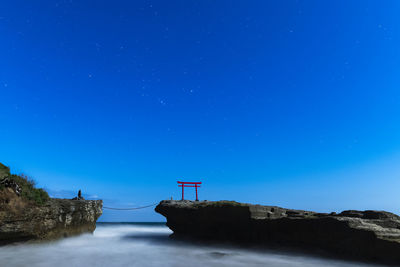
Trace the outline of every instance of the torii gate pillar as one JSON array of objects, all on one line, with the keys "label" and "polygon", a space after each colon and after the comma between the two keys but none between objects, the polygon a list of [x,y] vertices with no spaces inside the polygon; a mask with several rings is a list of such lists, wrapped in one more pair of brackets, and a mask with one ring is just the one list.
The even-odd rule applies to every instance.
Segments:
[{"label": "torii gate pillar", "polygon": [[197,188],[201,186],[199,185],[203,182],[184,182],[178,181],[178,186],[182,188],[182,200],[184,200],[184,187],[195,187],[196,195],[196,201],[200,201],[198,199],[198,193]]}]

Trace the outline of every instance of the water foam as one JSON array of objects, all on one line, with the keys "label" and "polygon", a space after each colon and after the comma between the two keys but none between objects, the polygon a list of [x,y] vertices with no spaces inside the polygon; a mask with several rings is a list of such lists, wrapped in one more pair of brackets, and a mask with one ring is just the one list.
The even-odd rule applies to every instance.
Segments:
[{"label": "water foam", "polygon": [[256,251],[231,247],[203,245],[173,241],[167,237],[172,233],[166,226],[153,224],[99,224],[94,234],[88,234],[48,243],[11,245],[0,247],[0,266],[9,267],[60,267],[83,266],[116,267],[135,266],[139,267],[166,266],[183,267],[192,266],[196,267],[211,266],[262,266],[279,267],[294,266],[309,267],[330,266],[345,267],[378,266],[358,263],[331,260],[301,255],[295,255],[270,251]]}]

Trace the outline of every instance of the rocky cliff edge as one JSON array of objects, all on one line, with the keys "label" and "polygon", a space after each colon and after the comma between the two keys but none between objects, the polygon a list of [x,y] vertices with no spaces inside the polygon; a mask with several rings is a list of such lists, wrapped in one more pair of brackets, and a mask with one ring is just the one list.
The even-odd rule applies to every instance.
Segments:
[{"label": "rocky cliff edge", "polygon": [[344,211],[340,214],[332,213],[320,213],[308,211],[287,209],[274,206],[266,206],[247,204],[230,201],[183,201],[163,200],[154,210],[167,218],[167,225],[174,233],[175,237],[186,237],[210,240],[221,240],[239,243],[288,245],[292,247],[311,248],[316,248],[338,255],[371,261],[400,265],[400,217],[392,213],[381,211]]},{"label": "rocky cliff edge", "polygon": [[26,201],[16,195],[14,191],[10,188],[6,188],[1,191],[0,202],[0,244],[5,244],[18,241],[52,239],[74,235],[86,232],[93,232],[96,227],[96,222],[102,213],[102,200],[79,200],[57,199],[51,199],[42,205],[36,205],[31,202]]}]

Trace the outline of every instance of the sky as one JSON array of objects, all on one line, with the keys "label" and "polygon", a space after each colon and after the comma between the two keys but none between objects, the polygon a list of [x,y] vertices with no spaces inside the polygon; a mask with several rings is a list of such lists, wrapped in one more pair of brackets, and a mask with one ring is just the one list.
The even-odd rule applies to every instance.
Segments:
[{"label": "sky", "polygon": [[[80,188],[87,199],[103,199],[105,206],[122,208],[150,205],[164,199],[180,199],[181,193],[176,181],[201,181],[199,200],[229,200],[325,212],[353,209],[376,209],[400,213],[400,18],[400,1],[343,1],[213,1],[209,0],[197,1],[0,1],[0,161],[10,167],[13,173],[23,173],[33,178],[54,197],[73,198]],[[165,221],[151,208],[135,211],[105,211],[99,221]],[[189,188],[184,195],[194,200],[194,191]]]}]

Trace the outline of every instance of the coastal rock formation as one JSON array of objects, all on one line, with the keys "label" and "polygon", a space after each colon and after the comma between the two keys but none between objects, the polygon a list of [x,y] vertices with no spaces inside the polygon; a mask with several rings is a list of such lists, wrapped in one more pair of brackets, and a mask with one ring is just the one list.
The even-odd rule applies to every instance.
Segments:
[{"label": "coastal rock formation", "polygon": [[167,225],[174,233],[175,237],[186,237],[210,240],[217,240],[266,245],[275,244],[294,247],[307,248],[316,248],[342,256],[385,263],[400,264],[400,217],[392,213],[381,211],[344,211],[340,214],[332,213],[319,213],[307,211],[286,209],[274,206],[266,206],[246,204],[230,201],[204,201],[198,202],[183,200],[185,201],[163,200],[154,210],[167,218]]},{"label": "coastal rock formation", "polygon": [[1,191],[0,198],[0,244],[5,244],[11,242],[44,239],[54,239],[60,237],[65,237],[86,232],[93,232],[96,227],[96,221],[102,213],[102,200],[78,200],[56,199],[50,199],[43,205],[38,205],[28,202],[17,196],[11,188],[6,188]]}]

